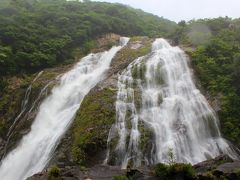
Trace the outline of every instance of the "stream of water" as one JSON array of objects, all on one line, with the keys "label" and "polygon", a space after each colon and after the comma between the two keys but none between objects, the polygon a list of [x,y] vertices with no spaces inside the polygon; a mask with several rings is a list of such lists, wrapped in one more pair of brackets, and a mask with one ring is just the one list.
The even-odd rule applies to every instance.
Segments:
[{"label": "stream of water", "polygon": [[73,69],[66,73],[61,77],[59,85],[54,87],[51,94],[41,103],[39,110],[28,134],[24,136],[18,146],[3,159],[0,169],[0,178],[3,180],[23,180],[32,175],[43,170],[51,158],[54,151],[57,146],[59,141],[66,131],[71,123],[84,98],[93,87],[105,77],[105,73],[109,68],[112,59],[121,48],[127,44],[129,38],[121,38],[120,46],[114,46],[108,51],[95,54],[90,54],[82,59],[81,59],[79,63],[74,66]]}]

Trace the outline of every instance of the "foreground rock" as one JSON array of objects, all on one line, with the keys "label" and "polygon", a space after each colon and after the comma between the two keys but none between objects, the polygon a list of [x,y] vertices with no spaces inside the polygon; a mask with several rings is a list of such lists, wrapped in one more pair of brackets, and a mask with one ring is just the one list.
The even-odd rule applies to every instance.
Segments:
[{"label": "foreground rock", "polygon": [[28,178],[27,180],[46,180],[55,178],[56,179],[78,180],[88,179],[89,180],[110,180],[115,178],[113,177],[125,177],[127,176],[134,180],[135,179],[142,179],[151,180],[158,179],[153,177],[149,168],[145,168],[130,170],[124,170],[122,169],[118,166],[96,165],[91,168],[87,169],[80,169],[76,167],[70,167],[70,166],[62,168],[59,168],[59,173],[55,174],[56,175],[53,174],[51,168],[47,171],[33,175],[33,176]]},{"label": "foreground rock", "polygon": [[[78,180],[82,180],[86,179],[91,180],[111,180],[117,177],[123,177],[127,178],[134,180],[157,180],[161,178],[155,176],[154,167],[143,167],[136,169],[129,169],[123,170],[118,166],[96,165],[90,168],[85,168],[77,166],[65,166],[63,165],[56,170],[51,169],[51,168],[43,172],[34,175],[27,180],[46,180],[54,178],[57,179]],[[193,166],[196,173],[196,175],[190,179],[199,180],[240,180],[240,161],[236,161],[225,155],[218,156],[219,157],[199,163]],[[178,171],[169,175],[172,177],[168,180],[174,179],[179,180],[179,173],[182,173]]]},{"label": "foreground rock", "polygon": [[217,157],[214,159],[209,160],[199,163],[195,165],[194,166],[197,176],[198,179],[225,179],[223,178],[230,180],[239,180],[240,178],[240,161],[237,161],[230,158],[230,157],[226,155],[222,155],[218,157]]}]

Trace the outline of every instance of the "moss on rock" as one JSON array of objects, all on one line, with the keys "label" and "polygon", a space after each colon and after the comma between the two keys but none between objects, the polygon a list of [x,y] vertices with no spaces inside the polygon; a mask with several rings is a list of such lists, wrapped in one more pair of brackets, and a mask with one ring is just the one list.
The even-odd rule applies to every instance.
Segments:
[{"label": "moss on rock", "polygon": [[81,105],[81,107],[76,116],[73,126],[72,137],[73,135],[72,154],[73,160],[77,163],[81,164],[85,164],[90,157],[95,155],[99,151],[106,148],[106,142],[108,134],[109,129],[115,120],[115,108],[114,104],[116,91],[108,88],[105,88],[99,91],[94,91],[89,94],[84,100]]},{"label": "moss on rock", "polygon": [[[136,38],[131,38],[130,41],[127,46],[123,48],[120,52],[118,52],[116,56],[113,60],[111,65],[111,69],[110,72],[113,73],[117,73],[120,71],[121,71],[127,67],[131,62],[139,57],[143,56],[151,52],[151,44],[153,41],[152,39],[145,37],[134,37]],[[138,43],[142,45],[138,48],[133,48],[134,43],[135,44]],[[137,38],[137,41],[134,40]]]}]

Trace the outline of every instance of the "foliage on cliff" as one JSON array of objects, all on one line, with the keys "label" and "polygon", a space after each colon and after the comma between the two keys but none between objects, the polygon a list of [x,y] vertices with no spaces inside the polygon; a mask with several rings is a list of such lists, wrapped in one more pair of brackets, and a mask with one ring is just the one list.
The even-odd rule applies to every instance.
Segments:
[{"label": "foliage on cliff", "polygon": [[174,34],[174,38],[175,42],[188,46],[192,46],[196,48],[196,51],[192,52],[192,60],[197,76],[205,90],[213,97],[219,97],[221,109],[219,113],[223,135],[231,141],[240,145],[240,113],[239,109],[240,105],[240,36],[240,19],[232,19],[225,17],[226,18],[206,19],[179,23],[179,27],[177,33]]}]

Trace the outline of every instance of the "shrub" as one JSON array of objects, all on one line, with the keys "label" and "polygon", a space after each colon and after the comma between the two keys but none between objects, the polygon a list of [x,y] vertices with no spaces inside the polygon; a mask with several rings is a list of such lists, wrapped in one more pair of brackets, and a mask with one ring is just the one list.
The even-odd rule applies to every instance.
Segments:
[{"label": "shrub", "polygon": [[214,176],[211,171],[208,171],[206,175],[206,178],[204,179],[209,180],[214,180],[215,179]]},{"label": "shrub", "polygon": [[159,179],[163,180],[168,179],[182,179],[187,180],[194,179],[195,177],[195,172],[191,164],[177,163],[169,165],[164,164],[160,163],[161,164],[157,164],[155,168],[155,175],[160,178]]},{"label": "shrub", "polygon": [[177,163],[176,163],[172,165],[171,164],[168,170],[168,173],[170,177],[178,177],[184,179],[194,179],[195,175],[195,172],[191,164]]},{"label": "shrub", "polygon": [[48,173],[51,179],[53,177],[58,177],[60,174],[60,169],[55,165],[51,167],[50,166]]},{"label": "shrub", "polygon": [[165,164],[160,163],[156,165],[155,170],[155,175],[161,179],[163,180],[167,179],[168,176],[169,166]]},{"label": "shrub", "polygon": [[227,178],[223,175],[221,175],[220,178],[220,180],[227,180]]},{"label": "shrub", "polygon": [[125,176],[116,176],[112,179],[115,180],[130,180]]},{"label": "shrub", "polygon": [[240,177],[240,167],[238,170],[237,168],[236,174],[239,179]]}]

